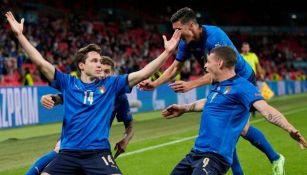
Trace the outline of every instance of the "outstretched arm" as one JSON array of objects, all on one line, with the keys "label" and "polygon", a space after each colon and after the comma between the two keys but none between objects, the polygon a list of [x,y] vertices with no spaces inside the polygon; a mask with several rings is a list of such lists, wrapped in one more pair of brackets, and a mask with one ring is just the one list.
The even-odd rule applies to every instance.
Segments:
[{"label": "outstretched arm", "polygon": [[157,71],[158,71],[161,66],[162,66],[169,56],[173,53],[177,46],[181,35],[181,31],[180,30],[176,30],[173,35],[171,39],[168,42],[165,36],[163,34],[163,37],[165,48],[164,52],[154,60],[148,64],[142,69],[136,72],[129,74],[128,78],[129,86],[132,87],[144,80],[147,79],[153,74]]},{"label": "outstretched arm", "polygon": [[183,105],[174,104],[168,107],[164,110],[162,111],[162,115],[167,119],[169,119],[181,116],[183,114],[189,112],[199,112],[203,111],[203,109],[205,105],[206,99],[203,99],[199,100],[189,104],[181,104]]},{"label": "outstretched arm", "polygon": [[143,90],[152,90],[167,82],[171,81],[181,70],[184,64],[184,62],[180,62],[176,60],[174,60],[174,61],[170,67],[168,67],[158,79],[154,81],[148,80],[142,81],[142,82],[138,84],[138,87]]},{"label": "outstretched arm", "polygon": [[42,56],[31,44],[23,34],[22,31],[23,33],[24,20],[22,19],[20,23],[18,23],[11,12],[7,12],[5,15],[10,25],[13,32],[15,33],[16,37],[23,48],[30,58],[31,60],[39,69],[45,76],[49,81],[53,80],[54,78],[55,69],[54,66],[45,60]]},{"label": "outstretched arm", "polygon": [[299,142],[301,146],[307,148],[307,143],[304,138],[300,133],[293,125],[289,123],[282,113],[281,113],[276,109],[268,104],[267,102],[263,100],[261,100],[254,102],[253,105],[268,121],[276,125],[285,130],[289,133],[292,138]]},{"label": "outstretched arm", "polygon": [[177,81],[169,85],[175,92],[185,92],[190,91],[190,90],[201,86],[208,85],[212,83],[212,79],[209,73],[206,73],[205,75],[195,80],[189,81]]}]

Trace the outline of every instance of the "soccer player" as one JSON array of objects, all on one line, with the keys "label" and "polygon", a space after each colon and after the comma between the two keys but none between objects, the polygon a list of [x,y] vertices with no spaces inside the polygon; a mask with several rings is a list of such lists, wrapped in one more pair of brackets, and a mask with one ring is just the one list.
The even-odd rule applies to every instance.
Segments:
[{"label": "soccer player", "polygon": [[[134,133],[133,126],[133,119],[130,110],[128,99],[125,93],[115,99],[115,105],[113,108],[110,125],[116,116],[118,122],[123,122],[125,127],[125,131],[124,136],[121,140],[117,142],[114,149],[116,152],[114,158],[115,160],[121,153],[125,152],[127,146],[129,142],[132,138]],[[59,150],[60,141],[58,141],[56,145],[54,150],[44,155],[36,161],[28,171],[25,175],[36,175],[40,174],[45,167],[55,158]],[[63,98],[62,94],[48,94],[41,97],[41,103],[44,107],[48,109],[52,109],[55,105],[63,104]],[[114,61],[110,57],[102,56],[102,67],[101,78],[105,78],[109,76],[114,75],[115,71]]]},{"label": "soccer player", "polygon": [[[197,21],[195,12],[191,9],[186,7],[179,10],[173,14],[170,20],[172,24],[173,29],[182,31],[177,53],[176,58],[172,64],[157,80],[153,82],[149,80],[144,81],[139,84],[139,88],[146,90],[151,90],[171,80],[181,70],[184,65],[185,60],[189,59],[193,55],[201,66],[203,67],[206,60],[206,55],[214,48],[218,46],[228,46],[234,49],[237,55],[237,62],[235,66],[235,73],[256,85],[256,80],[254,72],[250,66],[242,57],[229,38],[226,33],[216,26],[204,25],[199,25]],[[240,135],[260,150],[265,153],[273,165],[273,175],[278,175],[283,174],[284,162],[284,157],[275,151],[262,133],[257,128],[250,126],[248,122]],[[177,81],[169,85],[176,92],[185,92],[197,87],[210,84],[213,82],[209,72],[202,77],[189,82],[181,81]],[[235,175],[241,175],[243,172],[238,160],[234,160],[234,164],[232,166],[232,170]]]},{"label": "soccer player", "polygon": [[80,79],[70,75],[58,71],[48,62],[41,55],[31,44],[23,34],[23,25],[24,21],[22,18],[21,23],[17,22],[12,13],[8,11],[5,15],[17,39],[31,60],[45,76],[50,82],[54,81],[63,95],[64,103],[64,116],[61,136],[60,151],[54,160],[49,163],[42,174],[76,174],[80,173],[87,174],[122,174],[115,162],[110,150],[110,144],[108,139],[111,119],[112,107],[114,106],[115,98],[125,93],[129,93],[132,87],[136,85],[140,82],[150,77],[153,73],[157,71],[166,60],[175,50],[180,38],[181,32],[177,29],[170,40],[163,36],[165,50],[154,60],[148,64],[141,70],[126,75],[114,76],[110,76],[104,79],[99,79],[101,73],[102,61],[100,53],[100,47],[94,44],[90,44],[78,50],[75,57]]},{"label": "soccer player", "polygon": [[222,46],[212,49],[207,59],[205,66],[206,71],[208,72],[215,83],[211,88],[205,105],[205,100],[200,100],[188,105],[172,105],[162,111],[162,115],[166,118],[178,117],[185,112],[196,111],[203,111],[200,124],[199,134],[191,151],[187,156],[180,161],[171,173],[173,175],[184,175],[189,174],[198,175],[202,174],[211,175],[221,175],[226,173],[232,163],[235,147],[241,132],[248,121],[250,114],[249,110],[252,105],[270,122],[284,129],[305,148],[307,144],[304,138],[296,128],[290,124],[284,116],[278,110],[267,104],[255,86],[246,79],[241,77],[235,73],[235,66],[237,62],[237,53],[231,48],[227,46]]}]

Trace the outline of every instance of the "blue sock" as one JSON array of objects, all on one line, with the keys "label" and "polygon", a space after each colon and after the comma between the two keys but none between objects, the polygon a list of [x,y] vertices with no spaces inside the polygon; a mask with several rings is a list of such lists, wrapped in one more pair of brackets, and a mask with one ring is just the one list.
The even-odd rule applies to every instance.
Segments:
[{"label": "blue sock", "polygon": [[231,166],[231,168],[233,175],[244,175],[244,173],[240,164],[237,154],[236,149],[235,149],[233,153],[233,162]]},{"label": "blue sock", "polygon": [[265,153],[269,160],[272,162],[276,160],[280,157],[278,153],[275,151],[274,150],[270,144],[266,139],[264,135],[263,135],[261,131],[254,127],[250,126],[246,135],[245,138],[246,139],[252,144],[260,150]]},{"label": "blue sock", "polygon": [[28,171],[26,174],[27,175],[39,175],[48,164],[54,159],[57,154],[55,151],[52,151],[48,153],[43,156],[36,161]]}]

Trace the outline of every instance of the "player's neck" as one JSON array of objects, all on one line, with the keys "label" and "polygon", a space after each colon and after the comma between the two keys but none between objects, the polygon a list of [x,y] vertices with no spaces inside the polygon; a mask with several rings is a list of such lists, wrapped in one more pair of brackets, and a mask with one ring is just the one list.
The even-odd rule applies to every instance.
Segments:
[{"label": "player's neck", "polygon": [[216,80],[217,82],[221,82],[229,79],[235,76],[236,74],[234,70],[226,70],[224,71],[220,74],[216,76]]},{"label": "player's neck", "polygon": [[83,73],[83,75],[81,72],[80,80],[84,83],[93,83],[97,78],[96,77],[88,76]]}]

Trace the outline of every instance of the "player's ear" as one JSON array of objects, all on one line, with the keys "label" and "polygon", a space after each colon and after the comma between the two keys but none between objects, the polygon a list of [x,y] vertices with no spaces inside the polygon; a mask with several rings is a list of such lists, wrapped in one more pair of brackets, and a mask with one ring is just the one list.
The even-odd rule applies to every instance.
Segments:
[{"label": "player's ear", "polygon": [[195,25],[196,24],[192,21],[190,21],[189,24],[189,29],[193,29]]},{"label": "player's ear", "polygon": [[84,65],[86,65],[82,62],[79,62],[78,65],[79,68],[82,72],[84,69]]},{"label": "player's ear", "polygon": [[223,68],[222,67],[224,64],[224,60],[220,59],[218,64],[219,68]]}]

